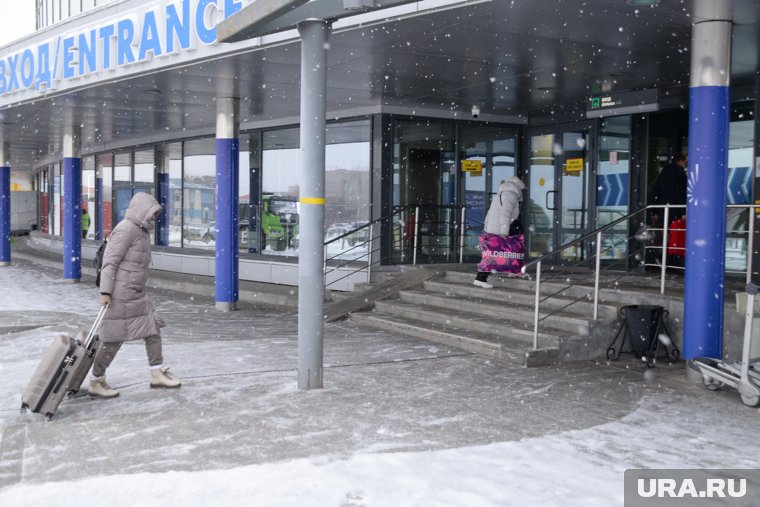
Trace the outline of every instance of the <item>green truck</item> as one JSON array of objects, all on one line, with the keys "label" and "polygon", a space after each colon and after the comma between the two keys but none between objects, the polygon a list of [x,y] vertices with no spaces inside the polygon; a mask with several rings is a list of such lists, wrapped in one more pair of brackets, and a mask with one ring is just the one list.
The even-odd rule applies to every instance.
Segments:
[{"label": "green truck", "polygon": [[299,219],[297,201],[296,197],[270,194],[263,194],[263,200],[261,224],[262,230],[262,243],[264,247],[279,251],[298,248],[298,223]]}]

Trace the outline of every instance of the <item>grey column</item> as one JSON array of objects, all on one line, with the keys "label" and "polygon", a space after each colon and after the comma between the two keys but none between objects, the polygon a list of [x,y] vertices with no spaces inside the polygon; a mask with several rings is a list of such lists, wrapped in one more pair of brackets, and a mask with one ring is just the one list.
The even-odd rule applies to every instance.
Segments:
[{"label": "grey column", "polygon": [[305,20],[297,25],[302,39],[301,72],[300,152],[301,156],[299,230],[299,240],[298,357],[298,385],[300,389],[323,388],[323,353],[324,285],[323,272],[324,250],[325,160],[325,136],[327,65],[327,42],[330,31],[330,24],[323,20]]}]

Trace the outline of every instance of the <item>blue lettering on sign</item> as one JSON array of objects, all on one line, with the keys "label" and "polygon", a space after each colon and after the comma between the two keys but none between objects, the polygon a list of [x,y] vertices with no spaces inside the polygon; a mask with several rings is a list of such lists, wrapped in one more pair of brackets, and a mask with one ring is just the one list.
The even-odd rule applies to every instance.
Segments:
[{"label": "blue lettering on sign", "polygon": [[39,90],[45,89],[46,90],[52,87],[53,80],[52,75],[50,72],[50,48],[48,43],[38,46],[37,70],[38,68],[36,89]]},{"label": "blue lettering on sign", "polygon": [[211,28],[206,28],[205,18],[206,11],[210,5],[216,6],[216,0],[199,0],[196,11],[196,29],[198,37],[204,44],[212,44],[216,39],[216,31],[215,27]]},{"label": "blue lettering on sign", "polygon": [[148,52],[152,53],[154,57],[162,55],[162,50],[158,33],[158,28],[156,23],[155,12],[149,10],[146,14],[143,24],[143,28],[140,40],[140,47],[138,57],[139,61],[146,60]]},{"label": "blue lettering on sign", "polygon": [[8,91],[10,92],[19,87],[17,71],[17,67],[19,55],[14,55],[8,58],[9,72],[10,79],[8,86]]},{"label": "blue lettering on sign", "polygon": [[21,79],[22,85],[26,88],[31,87],[34,82],[35,68],[35,64],[34,55],[31,49],[27,49],[22,53],[21,66]]},{"label": "blue lettering on sign", "polygon": [[119,20],[117,27],[117,65],[121,66],[135,61],[132,45],[134,37],[135,29],[133,21],[129,19]]},{"label": "blue lettering on sign", "polygon": [[112,67],[111,60],[111,55],[112,51],[111,40],[114,34],[114,25],[109,25],[102,27],[99,31],[99,36],[103,43],[103,47],[102,51],[103,55],[103,69],[109,69]]},{"label": "blue lettering on sign", "polygon": [[167,6],[166,30],[166,35],[167,53],[173,53],[175,50],[175,34],[179,43],[181,49],[188,49],[190,46],[190,15],[189,0],[182,0],[182,17],[180,18],[175,5],[171,4]]},{"label": "blue lettering on sign", "polygon": [[90,26],[77,33],[66,33],[29,47],[8,56],[0,57],[0,95],[6,95],[20,90],[33,88],[43,92],[53,89],[57,81],[85,77],[102,71],[146,61],[152,58],[174,54],[178,51],[193,49],[195,40],[207,45],[217,42],[217,30],[213,20],[223,16],[225,20],[243,8],[243,0],[164,0],[164,7],[154,7],[138,13],[132,11],[102,25]]},{"label": "blue lettering on sign", "polygon": [[[84,75],[89,72],[93,72],[97,70],[97,53],[96,30],[92,29],[89,33],[89,41],[86,34],[80,34],[78,38],[79,52],[79,76]],[[85,66],[89,69],[90,70],[85,70]]]},{"label": "blue lettering on sign", "polygon": [[63,79],[69,79],[75,77],[75,69],[74,65],[76,62],[76,49],[74,44],[75,38],[73,37],[67,37],[63,39]]}]

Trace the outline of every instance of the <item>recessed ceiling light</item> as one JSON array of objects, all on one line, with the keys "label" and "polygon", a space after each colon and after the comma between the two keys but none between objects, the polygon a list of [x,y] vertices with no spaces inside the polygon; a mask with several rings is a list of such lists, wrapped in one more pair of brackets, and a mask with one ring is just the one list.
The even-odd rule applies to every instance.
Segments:
[{"label": "recessed ceiling light", "polygon": [[653,7],[657,6],[660,2],[660,0],[626,0],[626,3],[633,6],[646,6]]}]

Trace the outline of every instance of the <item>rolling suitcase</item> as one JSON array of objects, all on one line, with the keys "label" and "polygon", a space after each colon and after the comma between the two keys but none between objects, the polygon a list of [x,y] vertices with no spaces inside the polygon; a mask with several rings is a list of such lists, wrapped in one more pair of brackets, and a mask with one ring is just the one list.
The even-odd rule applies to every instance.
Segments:
[{"label": "rolling suitcase", "polygon": [[96,333],[102,321],[108,306],[103,305],[100,310],[94,324],[85,338],[82,331],[74,338],[64,335],[56,337],[43,355],[42,359],[27,386],[22,396],[21,412],[30,411],[43,414],[48,422],[53,416],[65,396],[76,394],[89,371],[92,365],[95,354],[100,346],[100,342]]}]

